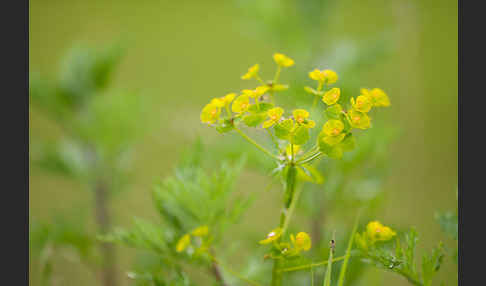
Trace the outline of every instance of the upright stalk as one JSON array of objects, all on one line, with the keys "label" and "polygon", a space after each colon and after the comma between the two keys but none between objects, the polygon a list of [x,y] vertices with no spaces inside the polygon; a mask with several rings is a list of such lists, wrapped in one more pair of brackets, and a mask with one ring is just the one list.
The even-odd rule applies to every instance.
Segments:
[{"label": "upright stalk", "polygon": [[[282,229],[282,233],[281,237],[284,236],[285,231],[287,222],[290,217],[289,209],[290,209],[295,193],[296,179],[297,170],[296,169],[293,160],[292,160],[287,167],[285,186],[284,199],[284,206],[281,214],[279,227]],[[272,286],[277,286],[281,285],[282,281],[282,272],[280,271],[282,260],[280,259],[275,259],[272,271]],[[281,238],[280,237],[277,241],[278,244],[280,242]],[[289,215],[289,217],[286,216]]]},{"label": "upright stalk", "polygon": [[[96,184],[95,189],[95,206],[96,218],[101,234],[104,235],[110,231],[111,227],[111,221],[108,209],[108,188],[103,180],[99,180]],[[102,278],[104,286],[116,286],[116,263],[115,252],[112,244],[105,242],[101,242],[101,251],[103,259]]]}]

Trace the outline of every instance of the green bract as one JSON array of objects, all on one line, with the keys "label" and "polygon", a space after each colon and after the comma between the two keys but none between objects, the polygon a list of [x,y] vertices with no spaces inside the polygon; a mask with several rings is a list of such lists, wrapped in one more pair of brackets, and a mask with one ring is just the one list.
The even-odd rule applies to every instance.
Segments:
[{"label": "green bract", "polygon": [[239,96],[233,101],[232,108],[231,108],[233,112],[238,113],[242,113],[248,110],[249,106],[250,108],[249,96],[245,94]]},{"label": "green bract", "polygon": [[351,126],[355,128],[363,129],[367,129],[371,127],[370,119],[368,115],[365,113],[360,112],[353,109],[350,109],[348,113],[348,119]]},{"label": "green bract", "polygon": [[342,114],[343,110],[341,105],[339,104],[335,104],[333,105],[328,107],[325,112],[326,112],[326,115],[331,119],[339,119],[341,114]]}]

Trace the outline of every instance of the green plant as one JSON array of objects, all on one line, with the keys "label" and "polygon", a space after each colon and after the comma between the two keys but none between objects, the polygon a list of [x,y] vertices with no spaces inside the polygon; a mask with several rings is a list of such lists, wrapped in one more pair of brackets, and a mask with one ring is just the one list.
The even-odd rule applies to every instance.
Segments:
[{"label": "green plant", "polygon": [[[405,235],[405,243],[401,244],[396,232],[376,221],[369,222],[364,233],[357,233],[360,215],[357,216],[343,255],[335,255],[336,247],[344,237],[341,233],[338,241],[333,231],[327,259],[320,258],[317,262],[306,254],[315,246],[311,236],[305,231],[294,232],[290,222],[305,186],[322,184],[325,180],[317,163],[323,158],[342,159],[346,154],[357,149],[355,135],[361,130],[366,130],[372,127],[370,113],[373,108],[390,106],[390,102],[387,95],[380,89],[362,89],[356,98],[342,95],[339,88],[331,86],[337,82],[338,76],[334,71],[313,69],[308,76],[317,82],[316,88],[306,86],[301,92],[307,92],[312,105],[312,114],[305,109],[295,109],[287,116],[283,107],[276,105],[280,93],[290,89],[288,85],[279,82],[281,71],[294,65],[294,61],[283,54],[274,54],[277,69],[273,80],[264,81],[259,75],[260,65],[254,65],[241,78],[245,80],[255,79],[259,84],[255,89],[243,89],[240,95],[230,93],[223,97],[213,99],[201,110],[200,121],[214,127],[220,134],[237,133],[274,164],[271,176],[280,180],[283,186],[282,209],[278,225],[258,242],[264,246],[263,263],[258,264],[261,269],[249,277],[234,270],[216,252],[223,241],[226,227],[237,222],[250,200],[234,198],[235,175],[241,171],[242,163],[236,163],[235,168],[225,162],[210,175],[204,170],[202,143],[198,141],[191,152],[174,171],[174,175],[157,184],[153,192],[154,201],[163,221],[156,225],[140,219],[135,219],[135,227],[130,230],[120,229],[101,237],[105,241],[115,242],[142,249],[147,249],[159,259],[152,271],[130,272],[130,276],[143,285],[193,285],[187,266],[207,269],[216,285],[228,285],[231,278],[226,273],[249,285],[263,285],[257,280],[270,278],[271,285],[280,285],[294,272],[310,271],[310,282],[314,285],[314,271],[322,266],[327,266],[322,285],[329,286],[333,283],[342,286],[351,281],[353,276],[348,268],[352,258],[358,258],[367,263],[396,272],[415,285],[431,285],[434,274],[439,270],[443,258],[442,243],[428,255],[423,255],[422,270],[417,272],[414,257],[417,235],[413,229]],[[354,153],[357,158],[347,157],[348,161],[337,168],[338,172],[348,173],[366,162],[363,152],[381,156],[369,146]],[[341,201],[363,208],[359,199],[344,200],[350,194],[338,194],[333,189],[346,189],[342,177],[334,175],[336,187],[328,186],[334,193],[333,202]],[[262,145],[248,135],[245,128],[254,129],[268,138],[271,148]],[[392,241],[397,242],[393,252],[389,246]],[[322,126],[319,132],[312,132],[316,126]],[[381,146],[372,140],[370,146]],[[214,164],[212,151],[208,156]],[[272,262],[271,270],[265,266]],[[342,265],[335,264],[342,261]]]},{"label": "green plant", "polygon": [[[317,88],[307,86],[303,89],[313,97],[312,110],[319,115],[311,117],[309,112],[303,109],[294,109],[291,115],[285,117],[283,108],[274,105],[277,92],[286,91],[289,87],[279,82],[281,70],[293,66],[295,61],[284,55],[276,53],[274,57],[277,67],[274,78],[266,82],[259,77],[259,65],[253,65],[241,79],[255,79],[261,84],[252,90],[244,90],[237,98],[234,92],[223,97],[214,99],[204,107],[201,113],[201,121],[213,126],[221,133],[235,131],[245,139],[274,160],[278,167],[273,171],[282,181],[284,190],[283,203],[279,226],[269,233],[266,242],[272,242],[273,247],[269,256],[274,260],[272,279],[272,285],[280,285],[282,280],[282,274],[279,270],[285,265],[287,259],[294,256],[295,251],[289,251],[288,243],[282,241],[288,227],[302,188],[298,187],[299,182],[306,181],[320,183],[322,179],[319,173],[311,163],[325,156],[336,159],[340,159],[344,152],[354,149],[356,143],[353,133],[353,129],[367,129],[371,127],[371,121],[368,112],[374,107],[381,107],[391,105],[387,96],[381,89],[361,89],[361,95],[350,99],[350,103],[343,102],[340,89],[336,87],[328,87],[338,81],[338,75],[332,70],[322,70],[315,69],[309,73],[309,77],[317,82]],[[268,134],[274,143],[275,151],[271,151],[262,146],[243,132],[239,126],[243,124],[251,128],[262,127]],[[312,146],[305,143],[312,142],[310,132],[316,125],[316,121],[322,122],[323,118],[327,119]],[[317,105],[321,101],[328,107],[319,113],[316,109]],[[223,111],[226,115],[222,116]]]}]

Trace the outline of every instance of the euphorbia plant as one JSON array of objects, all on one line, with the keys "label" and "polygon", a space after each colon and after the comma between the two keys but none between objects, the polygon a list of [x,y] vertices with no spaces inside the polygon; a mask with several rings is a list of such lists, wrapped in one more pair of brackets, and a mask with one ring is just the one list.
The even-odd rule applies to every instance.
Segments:
[{"label": "euphorbia plant", "polygon": [[[337,73],[329,69],[315,69],[309,72],[309,78],[317,82],[316,88],[306,86],[303,90],[313,96],[312,117],[310,112],[301,108],[295,108],[286,114],[285,109],[277,105],[278,98],[277,93],[289,89],[288,85],[279,82],[281,71],[294,65],[294,60],[277,52],[273,57],[277,66],[274,78],[265,82],[259,75],[260,66],[257,64],[249,68],[247,73],[242,76],[243,80],[255,80],[259,83],[255,88],[242,90],[240,94],[230,93],[225,96],[213,99],[205,105],[200,115],[201,121],[215,128],[222,133],[228,133],[234,131],[271,158],[277,165],[275,172],[281,176],[284,191],[283,204],[278,227],[271,231],[261,243],[272,245],[267,257],[273,259],[272,285],[280,285],[282,278],[282,266],[284,261],[298,255],[302,251],[310,250],[311,242],[309,236],[303,232],[291,237],[292,244],[284,241],[287,228],[301,190],[298,186],[299,181],[305,180],[311,181],[317,177],[315,168],[311,164],[325,156],[340,160],[344,152],[351,151],[356,143],[353,133],[358,129],[365,130],[372,127],[370,114],[373,107],[385,107],[391,104],[385,92],[378,88],[368,89],[362,88],[356,98],[352,97],[349,103],[342,102],[340,88],[335,86],[338,81]],[[262,146],[244,132],[240,126],[245,126],[261,130],[269,136],[274,144],[274,148],[270,150]],[[316,122],[324,118],[328,120],[320,128],[313,145],[311,139],[312,131],[316,129]]]}]

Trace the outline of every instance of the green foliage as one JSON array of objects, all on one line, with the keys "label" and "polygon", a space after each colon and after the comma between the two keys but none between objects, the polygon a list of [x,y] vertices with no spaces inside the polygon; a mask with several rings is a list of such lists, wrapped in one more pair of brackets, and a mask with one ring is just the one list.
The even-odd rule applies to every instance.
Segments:
[{"label": "green foliage", "polygon": [[417,270],[417,266],[415,254],[418,238],[417,233],[413,227],[408,232],[404,233],[404,242],[397,237],[394,241],[395,245],[393,248],[393,241],[377,242],[371,242],[365,233],[356,235],[356,241],[360,255],[363,262],[370,264],[376,267],[394,272],[402,276],[414,285],[431,285],[434,276],[440,268],[443,261],[444,253],[441,241],[437,247],[433,248],[430,254],[423,254],[422,261],[421,271]]},{"label": "green foliage", "polygon": [[[249,206],[251,200],[235,192],[234,186],[245,162],[244,157],[232,164],[225,162],[211,172],[207,172],[204,167],[206,161],[204,157],[205,149],[199,139],[185,154],[173,174],[155,185],[153,192],[153,199],[162,221],[158,224],[150,223],[142,219],[135,219],[133,227],[129,230],[119,228],[108,235],[101,237],[105,241],[120,243],[126,246],[147,250],[159,257],[159,270],[154,272],[133,272],[132,279],[154,283],[146,285],[191,285],[183,268],[184,263],[192,263],[210,266],[213,260],[212,251],[212,246],[221,243],[223,237],[228,226],[237,223],[245,209]],[[187,243],[181,244],[185,235],[189,239]],[[208,232],[202,232],[207,226]]]}]

